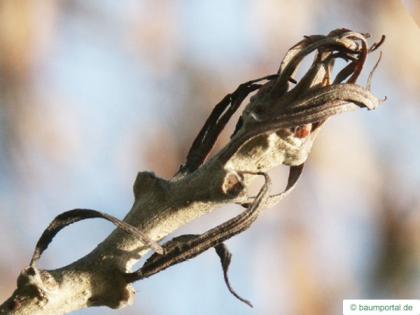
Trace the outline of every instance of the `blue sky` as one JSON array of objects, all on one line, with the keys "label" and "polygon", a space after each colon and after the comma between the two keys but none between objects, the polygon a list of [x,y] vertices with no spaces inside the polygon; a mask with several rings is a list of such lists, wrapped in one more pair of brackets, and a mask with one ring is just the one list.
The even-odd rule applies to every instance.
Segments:
[{"label": "blue sky", "polygon": [[[278,43],[279,52],[265,51],[279,37],[270,34],[255,16],[255,5],[250,1],[177,1],[169,15],[174,21],[152,21],[173,28],[175,46],[161,44],[166,52],[156,51],[157,64],[141,52],[150,48],[129,42],[136,37],[128,32],[139,15],[135,10],[149,10],[155,6],[147,1],[95,1],[78,4],[87,11],[69,10],[58,16],[54,30],[53,45],[33,70],[33,87],[42,103],[37,110],[48,114],[45,123],[47,133],[59,131],[64,147],[53,154],[44,152],[38,142],[29,143],[24,147],[21,164],[34,171],[21,178],[10,169],[9,162],[0,152],[0,194],[5,211],[0,214],[11,230],[20,224],[29,228],[17,228],[11,243],[29,258],[36,238],[51,219],[61,211],[77,207],[83,207],[99,209],[123,218],[132,203],[131,186],[137,171],[150,169],[149,161],[142,157],[141,150],[155,134],[154,128],[171,120],[179,110],[185,81],[177,76],[177,68],[169,66],[159,73],[159,61],[186,60],[205,73],[214,72],[227,92],[241,82],[261,75],[254,72],[260,62],[263,69],[268,64],[277,66],[286,48],[302,37],[301,31],[323,33],[340,25],[345,20],[350,27],[358,25],[358,21],[338,5],[333,16],[320,12],[313,21],[298,21],[296,30],[288,21],[278,20],[280,35],[295,41]],[[218,259],[213,251],[137,284],[138,294],[135,305],[118,312],[124,314],[273,314],[281,307],[290,312],[293,299],[280,282],[271,284],[276,292],[267,297],[258,276],[261,269],[273,270],[279,264],[275,279],[288,278],[287,268],[282,268],[282,253],[271,255],[281,236],[272,237],[288,219],[272,214],[252,230],[229,241],[234,256],[231,271],[231,280],[237,291],[256,305],[256,310],[249,309],[230,296],[224,285]],[[401,164],[398,168],[407,199],[420,179],[420,169],[415,160],[420,146],[417,99],[399,88],[395,89],[392,75],[380,68],[374,79],[374,91],[379,97],[388,96],[387,106],[373,113],[363,111],[341,118],[329,128],[338,132],[347,124],[353,124],[371,138],[372,151],[386,164]],[[313,212],[296,214],[305,218],[309,234],[319,239],[320,256],[341,262],[359,278],[366,274],[372,249],[376,241],[374,217],[368,196],[351,185],[345,198],[356,201],[346,207],[339,203],[340,196],[327,201],[321,197]],[[71,226],[57,237],[43,260],[44,267],[54,268],[70,262],[91,249],[113,229],[108,223],[92,221]],[[312,189],[312,193],[329,194],[329,176],[338,181],[333,174],[308,170],[306,188]],[[233,215],[232,210],[221,209],[214,214],[215,221],[195,224],[183,231],[203,230]],[[16,208],[36,207],[38,213],[22,218]],[[80,311],[75,314],[113,314],[111,310],[101,308]],[[340,217],[331,217],[332,208],[341,207],[344,214]],[[352,248],[354,260],[345,264],[347,248]],[[4,260],[12,264],[15,258],[12,248],[5,248],[12,254]],[[308,221],[332,226],[328,229],[310,225]],[[331,151],[339,156],[341,148],[332,146]],[[341,259],[331,251],[331,246],[341,252]],[[356,214],[351,213],[353,206],[359,209]],[[254,257],[256,249],[262,257]],[[311,202],[303,201],[310,209]],[[16,272],[23,266],[14,266]],[[153,12],[152,16],[159,16],[159,12]],[[395,154],[399,149],[405,154]],[[174,125],[184,123],[173,121]]]}]

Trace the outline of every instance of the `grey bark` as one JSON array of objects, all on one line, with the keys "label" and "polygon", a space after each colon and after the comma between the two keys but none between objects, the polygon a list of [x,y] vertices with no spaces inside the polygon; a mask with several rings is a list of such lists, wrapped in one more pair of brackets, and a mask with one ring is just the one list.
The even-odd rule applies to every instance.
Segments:
[{"label": "grey bark", "polygon": [[[307,37],[289,50],[281,65],[277,79],[263,85],[244,110],[241,117],[242,123],[229,143],[212,158],[193,171],[179,174],[170,180],[161,179],[150,172],[139,172],[133,186],[135,201],[124,221],[139,229],[154,241],[159,241],[177,229],[225,204],[232,203],[249,203],[252,198],[246,192],[254,176],[246,174],[240,190],[231,190],[232,174],[236,179],[241,172],[265,172],[282,164],[292,166],[301,164],[306,161],[314,140],[321,126],[330,116],[361,107],[373,109],[381,102],[367,89],[354,84],[368,53],[376,49],[380,43],[368,49],[365,35],[341,29],[324,36],[318,35]],[[90,253],[70,265],[54,270],[40,270],[34,266],[25,268],[17,278],[17,288],[10,298],[0,305],[0,314],[64,314],[91,306],[106,306],[117,309],[132,304],[135,298],[135,291],[132,285],[126,281],[124,274],[131,271],[134,264],[150,250],[135,236],[120,229],[116,229]],[[302,59],[314,50],[318,51],[312,66],[294,88],[290,89],[289,82],[293,80],[292,76]],[[333,81],[331,77],[335,58],[346,58],[351,62]],[[266,206],[274,205],[277,200],[274,196]]]}]

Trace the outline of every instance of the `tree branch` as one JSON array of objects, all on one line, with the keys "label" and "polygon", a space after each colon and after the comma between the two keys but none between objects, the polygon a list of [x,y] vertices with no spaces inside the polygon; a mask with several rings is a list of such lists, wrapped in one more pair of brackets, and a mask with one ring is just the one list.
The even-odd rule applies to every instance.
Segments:
[{"label": "tree branch", "polygon": [[[307,36],[288,51],[277,74],[244,83],[233,93],[228,95],[218,104],[194,142],[186,161],[177,174],[170,180],[159,178],[150,172],[139,172],[133,187],[135,202],[123,222],[106,215],[78,210],[63,214],[54,220],[38,242],[31,264],[21,272],[17,280],[17,288],[10,298],[0,306],[0,314],[63,314],[91,306],[107,306],[113,308],[121,308],[133,303],[135,294],[131,282],[142,278],[145,269],[140,269],[139,274],[131,273],[133,265],[152,248],[158,253],[152,254],[154,264],[147,265],[152,274],[197,255],[214,246],[220,255],[226,280],[232,293],[239,298],[228,283],[227,270],[230,260],[230,254],[221,242],[247,229],[258,215],[260,207],[270,206],[278,202],[283,195],[268,196],[265,189],[255,198],[247,195],[247,189],[255,176],[282,164],[301,169],[309,154],[314,140],[320,128],[328,118],[339,113],[363,107],[373,109],[381,103],[369,90],[355,84],[368,54],[376,49],[382,42],[367,48],[367,34],[356,33],[345,29],[337,29],[325,36],[321,35]],[[61,228],[80,219],[99,216],[106,218],[119,226],[90,253],[70,265],[54,270],[39,270],[35,264],[54,236]],[[170,249],[174,242],[160,246],[156,243],[182,226],[224,204],[238,203],[249,209],[237,217],[201,235],[175,240],[181,244],[175,251]],[[256,91],[239,120],[231,141],[220,151],[206,162],[206,158],[223,128],[248,94]],[[299,82],[292,77],[305,56],[314,51],[316,55],[311,67]],[[332,80],[332,72],[336,58],[344,59],[350,63]],[[291,180],[294,185],[300,173]],[[243,218],[254,214],[251,221]]]}]

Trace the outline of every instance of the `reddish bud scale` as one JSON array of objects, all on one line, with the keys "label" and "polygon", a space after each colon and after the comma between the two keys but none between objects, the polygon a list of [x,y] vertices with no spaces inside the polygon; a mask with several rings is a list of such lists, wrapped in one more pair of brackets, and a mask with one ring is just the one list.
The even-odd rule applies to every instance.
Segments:
[{"label": "reddish bud scale", "polygon": [[295,131],[294,132],[295,136],[299,138],[303,138],[308,137],[312,129],[312,124],[306,124],[301,126],[296,127]]}]

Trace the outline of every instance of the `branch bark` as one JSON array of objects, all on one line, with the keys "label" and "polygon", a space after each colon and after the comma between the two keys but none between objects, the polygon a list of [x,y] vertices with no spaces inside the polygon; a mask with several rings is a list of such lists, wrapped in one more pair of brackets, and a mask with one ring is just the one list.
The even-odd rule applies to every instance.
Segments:
[{"label": "branch bark", "polygon": [[[150,172],[139,172],[133,187],[135,202],[123,221],[139,231],[148,238],[143,239],[122,224],[90,253],[69,265],[55,270],[40,270],[35,265],[37,259],[54,235],[49,236],[48,242],[41,239],[36,249],[32,263],[22,271],[17,280],[17,288],[10,298],[0,306],[0,314],[64,314],[91,306],[107,306],[111,308],[121,308],[133,303],[135,294],[131,282],[142,277],[128,277],[134,264],[150,250],[151,242],[159,241],[182,226],[224,204],[237,203],[249,207],[258,199],[247,195],[247,189],[255,176],[250,173],[265,172],[279,165],[300,166],[306,161],[315,138],[320,128],[328,118],[336,114],[362,107],[373,109],[381,102],[368,89],[355,84],[368,54],[376,49],[381,43],[367,47],[367,35],[344,29],[337,29],[325,36],[321,35],[307,36],[288,51],[277,74],[244,83],[233,93],[228,95],[218,104],[194,142],[186,161],[177,174],[170,180],[161,179]],[[163,251],[152,256],[162,258],[168,266],[196,256],[210,247],[219,246],[217,251],[222,252],[221,242],[243,230],[224,227],[223,236],[215,237],[210,241],[205,234],[194,239],[196,244],[185,240],[181,258],[177,253],[170,255],[169,244],[161,246]],[[228,121],[248,94],[257,91],[243,111],[231,140],[223,149],[210,159],[206,158],[218,136]],[[298,83],[292,77],[303,58],[314,51],[316,55],[312,65]],[[332,72],[336,58],[345,59],[349,63],[333,80]],[[266,198],[265,206],[271,206],[280,200],[279,196],[274,195]],[[59,227],[55,233],[69,223]]]}]

